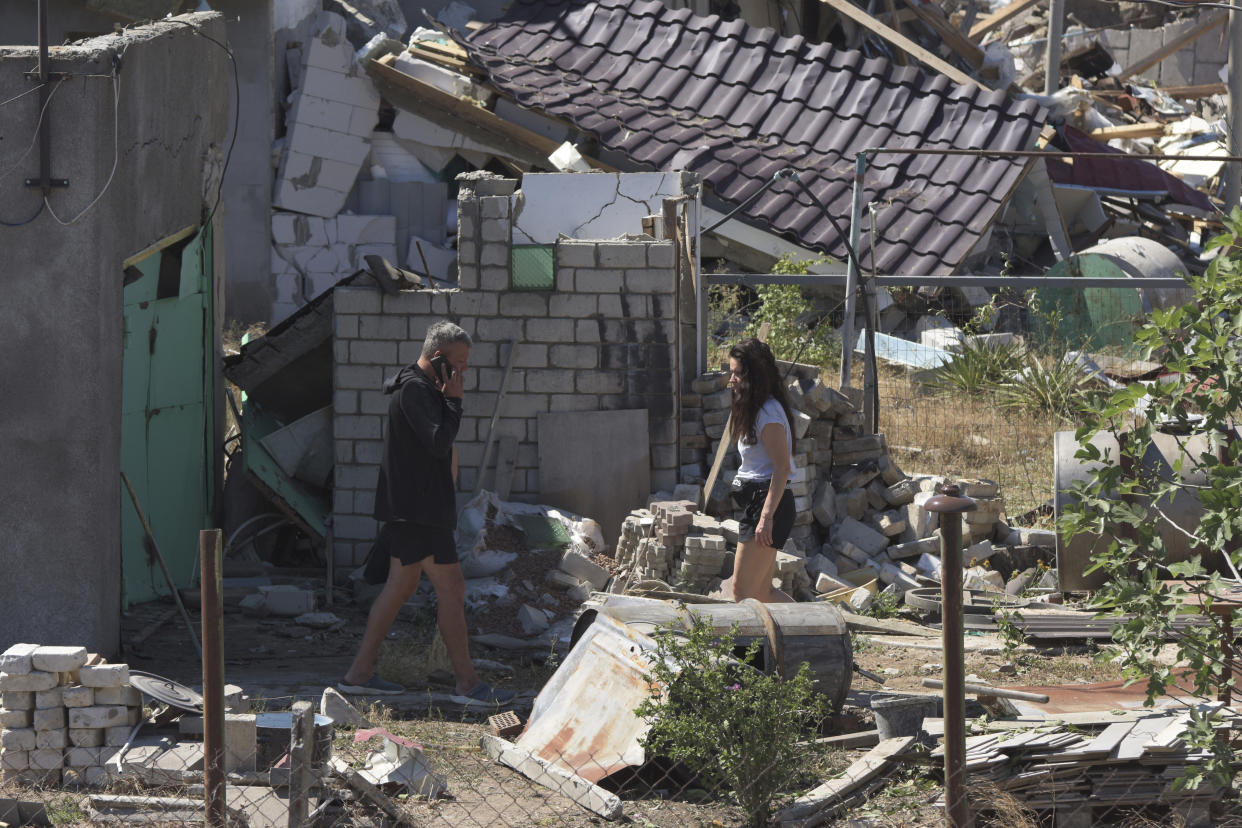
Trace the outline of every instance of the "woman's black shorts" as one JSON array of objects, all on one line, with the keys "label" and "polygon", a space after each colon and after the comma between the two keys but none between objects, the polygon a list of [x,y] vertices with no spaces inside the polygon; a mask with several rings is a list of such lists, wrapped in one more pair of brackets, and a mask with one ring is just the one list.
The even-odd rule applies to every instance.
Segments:
[{"label": "woman's black shorts", "polygon": [[[739,511],[739,541],[750,542],[754,540],[756,527],[761,517],[770,486],[770,480],[748,480],[736,479],[730,492]],[[773,547],[779,550],[783,548],[789,537],[794,524],[795,516],[794,499],[790,490],[786,488],[777,507],[772,522]]]},{"label": "woman's black shorts", "polygon": [[404,521],[394,521],[382,524],[375,543],[369,554],[364,571],[365,580],[370,584],[381,583],[387,578],[390,558],[397,558],[404,567],[431,557],[436,564],[450,564],[458,562],[453,530]]}]

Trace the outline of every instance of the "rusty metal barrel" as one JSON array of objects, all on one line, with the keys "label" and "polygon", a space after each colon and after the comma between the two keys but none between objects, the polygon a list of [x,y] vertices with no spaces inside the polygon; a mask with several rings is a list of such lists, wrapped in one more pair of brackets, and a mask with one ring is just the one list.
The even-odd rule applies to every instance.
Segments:
[{"label": "rusty metal barrel", "polygon": [[834,605],[822,602],[764,604],[753,599],[737,603],[678,604],[671,601],[623,595],[597,594],[584,604],[573,632],[571,648],[599,614],[604,614],[648,635],[661,628],[686,629],[691,615],[708,622],[717,633],[724,634],[737,625],[737,644],[745,646],[757,639],[762,642],[760,669],[791,677],[803,662],[809,663],[818,690],[831,702],[834,711],[840,711],[850,688],[853,670],[852,644],[845,619]]}]

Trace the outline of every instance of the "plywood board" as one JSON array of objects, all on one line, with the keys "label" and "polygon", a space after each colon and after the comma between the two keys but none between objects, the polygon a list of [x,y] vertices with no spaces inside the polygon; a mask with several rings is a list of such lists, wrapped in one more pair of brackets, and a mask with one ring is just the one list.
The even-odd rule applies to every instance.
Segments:
[{"label": "plywood board", "polygon": [[608,545],[615,545],[622,521],[632,509],[643,506],[651,492],[650,452],[647,409],[613,411],[540,413],[537,419],[540,502],[571,511],[598,521]]}]

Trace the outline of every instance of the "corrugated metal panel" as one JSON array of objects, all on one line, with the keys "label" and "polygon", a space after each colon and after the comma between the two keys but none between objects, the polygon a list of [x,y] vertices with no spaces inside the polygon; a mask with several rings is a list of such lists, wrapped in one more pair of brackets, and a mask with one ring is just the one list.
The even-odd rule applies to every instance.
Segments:
[{"label": "corrugated metal panel", "polygon": [[[590,3],[516,0],[505,18],[476,30],[463,43],[474,61],[488,71],[494,84],[522,105],[568,120],[645,167],[694,170],[728,203],[740,204],[780,169],[791,167],[844,226],[849,212],[855,153],[864,148],[883,146],[1005,149],[1030,149],[1044,117],[1038,105],[972,86],[957,86],[944,77],[774,32],[667,8],[655,0],[602,0]],[[866,199],[877,203],[878,269],[882,273],[943,274],[951,272],[981,236],[1022,174],[1022,161],[934,156],[883,156],[868,173]],[[781,181],[741,215],[751,222],[843,260],[846,252],[838,232],[792,181]],[[872,259],[864,241],[863,265],[870,269]]]}]

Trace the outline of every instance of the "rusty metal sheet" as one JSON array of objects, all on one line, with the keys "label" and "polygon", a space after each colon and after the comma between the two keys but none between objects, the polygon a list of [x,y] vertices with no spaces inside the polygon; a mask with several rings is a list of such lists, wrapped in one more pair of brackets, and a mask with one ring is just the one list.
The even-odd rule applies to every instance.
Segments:
[{"label": "rusty metal sheet", "polygon": [[623,769],[641,765],[646,757],[640,742],[650,726],[632,712],[650,694],[646,676],[655,652],[655,640],[621,622],[600,614],[568,653],[567,658],[537,696],[527,726],[515,745],[594,784]]},{"label": "rusty metal sheet", "polygon": [[[1085,684],[1071,684],[1048,686],[1006,686],[1007,689],[1046,695],[1050,700],[1044,704],[1016,703],[1020,710],[1031,713],[1040,713],[1050,717],[1062,714],[1111,710],[1138,710],[1143,708],[1146,695],[1146,682],[1141,681],[1127,687],[1124,681],[1115,681]],[[1193,695],[1193,676],[1183,671],[1176,683],[1170,686],[1165,694],[1157,699],[1157,706],[1177,701],[1193,704],[1199,701]]]}]

